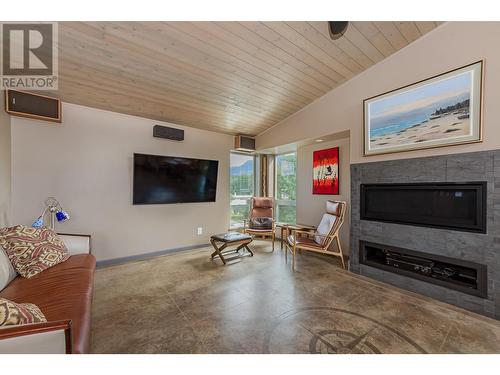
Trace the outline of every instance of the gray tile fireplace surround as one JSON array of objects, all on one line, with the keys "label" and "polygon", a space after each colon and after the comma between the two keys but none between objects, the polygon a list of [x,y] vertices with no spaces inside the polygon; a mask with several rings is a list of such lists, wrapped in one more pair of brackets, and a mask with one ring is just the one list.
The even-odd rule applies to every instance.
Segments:
[{"label": "gray tile fireplace surround", "polygon": [[[481,152],[357,164],[351,165],[351,245],[350,268],[352,272],[360,274],[476,312],[488,316],[500,319],[500,150]],[[360,220],[360,185],[368,183],[458,182],[471,182],[474,181],[487,181],[487,233],[483,234],[399,224]],[[361,240],[404,248],[483,264],[487,266],[487,299],[467,294],[451,289],[390,272],[359,263],[359,240]]]}]

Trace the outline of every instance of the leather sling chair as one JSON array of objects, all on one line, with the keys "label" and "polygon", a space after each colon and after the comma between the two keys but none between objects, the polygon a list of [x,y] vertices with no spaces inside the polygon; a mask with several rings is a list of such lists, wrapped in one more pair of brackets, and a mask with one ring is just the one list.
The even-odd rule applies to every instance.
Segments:
[{"label": "leather sling chair", "polygon": [[[287,247],[286,254],[290,251],[292,254],[292,266],[295,271],[295,257],[297,250],[301,250],[310,251],[322,254],[337,256],[341,258],[342,265],[344,269],[346,268],[343,254],[339,238],[339,231],[344,222],[347,205],[347,203],[342,201],[332,201],[330,200],[326,202],[326,212],[323,216],[320,223],[316,229],[308,230],[292,230],[292,233],[287,237],[286,246]],[[328,249],[334,240],[338,248],[338,253]]]},{"label": "leather sling chair", "polygon": [[265,237],[270,237],[272,241],[272,251],[274,251],[275,235],[274,205],[274,199],[269,197],[253,197],[251,201],[251,207],[249,215],[249,219],[244,221],[244,233]]}]

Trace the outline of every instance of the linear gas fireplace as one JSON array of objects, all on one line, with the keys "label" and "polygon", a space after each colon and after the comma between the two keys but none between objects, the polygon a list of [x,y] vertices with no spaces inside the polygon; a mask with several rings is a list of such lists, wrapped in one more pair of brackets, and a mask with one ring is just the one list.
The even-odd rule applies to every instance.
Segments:
[{"label": "linear gas fireplace", "polygon": [[360,216],[361,220],[368,220],[439,228],[470,232],[486,233],[486,193],[487,187],[486,182],[471,182],[467,183],[398,183],[376,184],[361,184]]},{"label": "linear gas fireplace", "polygon": [[485,298],[487,297],[487,269],[485,265],[459,259],[448,258],[443,256],[375,243],[364,241],[360,241],[359,246],[359,262],[380,269],[453,289],[469,294]]},{"label": "linear gas fireplace", "polygon": [[500,248],[500,201],[496,198],[500,196],[500,150],[497,150],[383,161],[369,161],[351,165],[351,212],[349,269],[353,272],[481,314],[500,319]]}]

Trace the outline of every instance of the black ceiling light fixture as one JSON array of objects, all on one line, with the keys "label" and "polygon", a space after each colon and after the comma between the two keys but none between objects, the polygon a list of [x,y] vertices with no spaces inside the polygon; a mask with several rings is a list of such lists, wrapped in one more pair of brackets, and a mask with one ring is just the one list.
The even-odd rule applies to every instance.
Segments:
[{"label": "black ceiling light fixture", "polygon": [[329,31],[331,39],[336,40],[343,36],[346,31],[348,27],[349,22],[347,21],[328,21]]}]

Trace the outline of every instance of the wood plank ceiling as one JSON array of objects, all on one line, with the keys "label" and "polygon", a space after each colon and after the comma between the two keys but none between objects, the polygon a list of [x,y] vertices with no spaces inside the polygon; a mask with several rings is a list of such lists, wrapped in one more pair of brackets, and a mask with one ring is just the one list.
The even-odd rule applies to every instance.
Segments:
[{"label": "wood plank ceiling", "polygon": [[434,29],[439,22],[351,22],[344,36],[336,41],[330,39],[326,22],[60,22],[59,27],[59,96],[63,101],[230,134],[256,135],[297,111],[337,86]]}]

